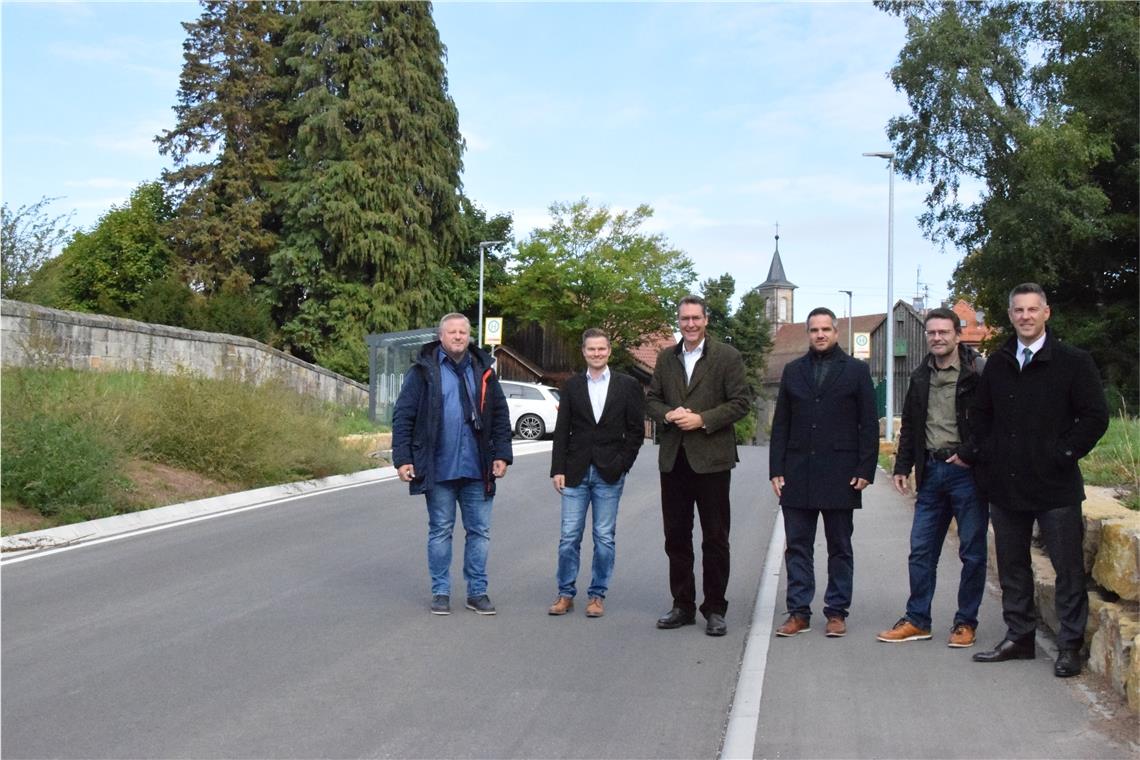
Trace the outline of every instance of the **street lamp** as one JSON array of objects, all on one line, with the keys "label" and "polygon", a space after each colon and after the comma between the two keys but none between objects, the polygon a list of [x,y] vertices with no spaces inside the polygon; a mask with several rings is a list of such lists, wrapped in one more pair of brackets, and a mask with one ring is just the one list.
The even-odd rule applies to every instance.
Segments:
[{"label": "street lamp", "polygon": [[893,391],[894,357],[893,281],[893,226],[894,196],[893,187],[895,160],[895,153],[891,151],[881,151],[877,152],[864,152],[862,156],[883,158],[889,160],[889,188],[887,297],[888,301],[886,335],[886,378],[886,413],[885,440],[890,444],[893,440],[894,399]]},{"label": "street lamp", "polygon": [[502,244],[506,241],[498,240],[496,241],[483,241],[478,243],[480,259],[479,274],[478,326],[478,341],[477,345],[482,349],[483,341],[483,312],[484,290],[484,254],[486,249],[493,246]]},{"label": "street lamp", "polygon": [[838,292],[843,293],[848,295],[848,354],[853,356],[853,322],[852,299],[853,292],[850,290],[839,290]]}]

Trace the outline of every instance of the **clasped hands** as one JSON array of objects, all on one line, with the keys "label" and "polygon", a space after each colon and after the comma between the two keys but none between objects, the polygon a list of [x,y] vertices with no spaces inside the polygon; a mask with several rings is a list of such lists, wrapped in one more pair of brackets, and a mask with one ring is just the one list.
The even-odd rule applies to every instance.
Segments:
[{"label": "clasped hands", "polygon": [[664,417],[665,421],[675,425],[683,431],[689,431],[701,429],[704,425],[702,416],[685,407],[679,406],[676,408],[666,413]]}]

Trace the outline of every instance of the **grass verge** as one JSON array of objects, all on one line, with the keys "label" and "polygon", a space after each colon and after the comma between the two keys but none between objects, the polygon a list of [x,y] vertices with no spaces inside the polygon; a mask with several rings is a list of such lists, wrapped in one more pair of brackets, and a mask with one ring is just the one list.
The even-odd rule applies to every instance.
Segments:
[{"label": "grass verge", "polygon": [[26,529],[29,510],[41,516],[46,527],[173,503],[186,493],[192,498],[367,469],[375,464],[361,453],[344,447],[339,440],[343,426],[361,426],[358,413],[320,403],[273,384],[255,387],[236,382],[209,380],[197,377],[12,368],[0,374],[0,403],[3,409],[0,432],[3,466],[0,477],[4,501],[0,531],[6,534]]}]

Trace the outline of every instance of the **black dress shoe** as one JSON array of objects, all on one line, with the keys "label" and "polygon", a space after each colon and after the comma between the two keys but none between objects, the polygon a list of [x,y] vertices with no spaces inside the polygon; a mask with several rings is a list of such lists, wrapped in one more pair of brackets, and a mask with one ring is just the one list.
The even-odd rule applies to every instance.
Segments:
[{"label": "black dress shoe", "polygon": [[673,608],[664,616],[658,619],[656,626],[661,629],[673,629],[681,627],[685,625],[691,625],[695,623],[695,612],[686,612],[679,608]]},{"label": "black dress shoe", "polygon": [[1002,662],[1017,659],[1026,660],[1035,658],[1035,641],[1030,638],[1019,641],[1005,639],[990,651],[980,652],[973,655],[973,661],[986,663],[993,662]]},{"label": "black dress shoe", "polygon": [[1063,678],[1076,676],[1081,673],[1082,666],[1078,651],[1074,650],[1059,650],[1057,658],[1054,667],[1054,676]]},{"label": "black dress shoe", "polygon": [[706,634],[710,636],[724,636],[727,631],[727,626],[723,615],[716,613],[710,613],[707,617]]}]

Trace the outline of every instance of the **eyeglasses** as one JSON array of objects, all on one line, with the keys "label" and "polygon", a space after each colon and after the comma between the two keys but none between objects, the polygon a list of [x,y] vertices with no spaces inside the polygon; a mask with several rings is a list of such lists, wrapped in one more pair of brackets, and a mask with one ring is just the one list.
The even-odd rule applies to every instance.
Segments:
[{"label": "eyeglasses", "polygon": [[955,331],[951,330],[929,330],[925,331],[925,336],[934,338],[941,337],[948,337],[954,334]]}]

